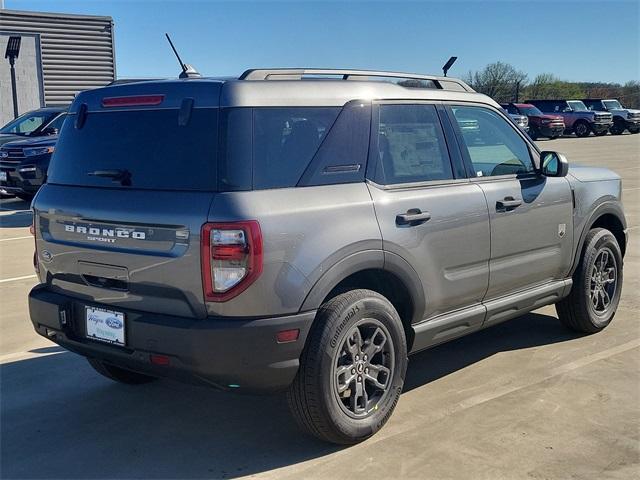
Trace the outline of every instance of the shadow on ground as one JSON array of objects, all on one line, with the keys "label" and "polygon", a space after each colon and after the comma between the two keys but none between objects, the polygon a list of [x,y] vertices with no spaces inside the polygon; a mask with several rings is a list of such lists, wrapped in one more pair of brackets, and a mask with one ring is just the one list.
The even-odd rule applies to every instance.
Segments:
[{"label": "shadow on ground", "polygon": [[10,199],[3,199],[0,202],[0,228],[17,228],[30,226],[32,222],[32,217],[30,209],[30,203],[16,198],[12,198]]},{"label": "shadow on ground", "polygon": [[[142,386],[120,386],[97,375],[81,357],[52,348],[36,352],[50,355],[5,364],[0,367],[2,393],[1,416],[1,466],[3,478],[230,478],[262,472],[332,454],[340,448],[319,442],[300,433],[292,422],[283,395],[256,397],[217,392],[210,389],[162,381]],[[556,318],[538,314],[530,314],[524,317],[411,357],[406,387],[411,390],[500,352],[565,341],[575,338],[563,329]]]}]

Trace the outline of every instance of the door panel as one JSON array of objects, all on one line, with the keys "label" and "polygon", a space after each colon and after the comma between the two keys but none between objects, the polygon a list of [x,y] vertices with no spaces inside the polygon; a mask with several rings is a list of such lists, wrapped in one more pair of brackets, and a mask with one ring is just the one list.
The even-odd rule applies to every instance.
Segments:
[{"label": "door panel", "polygon": [[[488,213],[483,193],[479,185],[464,182],[443,185],[404,189],[385,190],[374,185],[369,185],[382,235],[384,250],[399,254],[412,265],[422,280],[426,302],[425,318],[481,302],[487,288],[489,275],[488,265],[490,250]],[[414,209],[430,213],[430,218],[422,223],[414,225],[398,225],[396,217]]]},{"label": "door panel", "polygon": [[564,279],[569,270],[571,260],[573,203],[570,185],[565,178],[544,177],[536,172],[532,154],[535,150],[518,130],[502,115],[486,106],[472,105],[452,105],[449,110],[451,121],[457,125],[456,134],[473,183],[479,186],[485,195],[489,211],[491,230],[491,251],[489,287],[484,300],[488,300],[554,280]]},{"label": "door panel", "polygon": [[[489,208],[491,227],[491,254],[489,287],[486,298],[490,299],[531,286],[553,280],[564,279],[570,267],[572,256],[572,200],[570,186],[565,178],[534,177],[525,179],[510,178],[478,182],[486,197]],[[514,208],[500,208],[499,202],[503,202],[506,197],[523,201],[520,205]]]}]

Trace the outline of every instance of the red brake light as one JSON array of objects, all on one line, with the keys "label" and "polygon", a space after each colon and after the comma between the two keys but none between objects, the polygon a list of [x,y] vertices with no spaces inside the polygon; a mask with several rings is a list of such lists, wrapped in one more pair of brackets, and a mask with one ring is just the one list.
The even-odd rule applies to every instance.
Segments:
[{"label": "red brake light", "polygon": [[142,96],[134,96],[112,97],[107,97],[102,99],[102,107],[148,106],[160,105],[164,99],[164,95],[146,95]]},{"label": "red brake light", "polygon": [[213,302],[221,302],[229,300],[242,292],[258,278],[262,271],[263,264],[262,237],[258,221],[239,221],[226,223],[208,223],[203,225],[201,235],[201,255],[203,284],[205,300]]}]

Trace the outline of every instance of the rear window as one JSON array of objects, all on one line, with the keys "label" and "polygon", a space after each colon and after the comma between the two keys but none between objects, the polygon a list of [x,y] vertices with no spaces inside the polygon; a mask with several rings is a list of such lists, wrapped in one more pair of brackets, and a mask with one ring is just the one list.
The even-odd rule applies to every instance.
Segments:
[{"label": "rear window", "polygon": [[131,111],[89,112],[81,128],[77,128],[76,114],[70,115],[63,127],[49,170],[48,182],[57,184],[122,188],[121,181],[91,174],[100,171],[127,171],[130,177],[130,188],[174,190],[216,190],[216,167],[218,124],[218,110],[214,108],[194,108],[186,124],[178,122],[179,109],[155,109]]}]

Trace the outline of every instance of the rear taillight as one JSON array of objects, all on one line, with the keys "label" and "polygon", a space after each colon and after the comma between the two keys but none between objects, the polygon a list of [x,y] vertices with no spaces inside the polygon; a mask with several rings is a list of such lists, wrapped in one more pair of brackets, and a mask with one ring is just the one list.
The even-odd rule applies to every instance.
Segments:
[{"label": "rear taillight", "polygon": [[238,295],[256,280],[262,271],[263,259],[261,230],[258,221],[241,221],[226,223],[208,223],[203,225],[201,235],[201,253],[202,271],[204,292],[206,301],[220,302],[228,300]]}]

